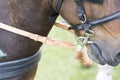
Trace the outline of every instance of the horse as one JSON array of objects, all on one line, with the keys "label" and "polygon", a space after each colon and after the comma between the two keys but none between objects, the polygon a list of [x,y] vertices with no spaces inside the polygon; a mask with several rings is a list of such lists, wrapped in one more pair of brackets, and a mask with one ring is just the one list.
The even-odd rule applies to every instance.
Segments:
[{"label": "horse", "polygon": [[[107,64],[113,66],[115,66],[119,64],[119,46],[120,48],[119,41],[119,35],[116,33],[119,33],[119,27],[118,22],[119,24],[119,19],[115,19],[117,20],[114,20],[104,24],[96,25],[98,26],[91,29],[95,32],[93,33],[95,33],[93,37],[91,37],[91,40],[95,43],[91,45],[88,45],[89,55],[91,56],[91,60],[92,59],[98,63],[103,64],[101,65]],[[89,21],[90,21],[101,18],[116,12],[118,11],[119,13],[119,4],[118,6],[119,2],[116,0],[111,1],[109,0],[105,0],[102,5],[97,5],[92,3],[86,2],[84,2],[84,6],[87,17]],[[73,8],[72,9],[68,9],[65,11],[64,11],[69,5],[66,4],[64,7],[65,2],[64,4],[63,2],[63,6],[61,8],[61,14],[66,21],[70,24],[72,25],[79,24],[80,22],[80,21],[77,15],[76,6],[73,6],[76,4],[72,4],[75,2],[73,1],[74,2],[70,1],[72,2],[69,4],[71,4]],[[71,10],[71,13],[69,13],[71,17],[67,17],[69,16],[67,12],[70,12]],[[73,15],[74,17],[71,16]]]},{"label": "horse", "polygon": [[[92,28],[92,29],[95,33],[93,37],[89,38],[95,43],[93,44],[88,46],[89,54],[91,57],[91,59],[92,59],[98,63],[102,64],[106,64],[107,63],[108,65],[115,66],[119,64],[119,37],[117,33],[119,32],[119,24],[118,26],[119,19],[114,20],[109,22],[110,18],[113,19],[113,16],[119,18],[120,13],[118,4],[116,4],[117,2],[116,0],[112,2],[108,0],[109,1],[104,1],[102,5],[98,5],[91,3],[85,2],[84,5],[80,4],[79,4],[81,2],[78,0],[79,3],[78,3],[76,3],[80,5],[78,5],[79,10],[76,11],[74,10],[71,11],[70,16],[72,16],[74,13],[74,17],[69,17],[68,17],[69,15],[62,12],[65,10],[62,10],[67,8],[65,7],[69,5],[67,5],[62,9],[61,7],[61,14],[66,21],[71,25],[74,27],[72,27],[68,29],[78,30],[78,31],[85,27],[84,30],[88,28]],[[85,22],[86,20],[86,16],[84,16],[85,12],[86,13],[88,21],[88,24],[83,25],[79,25],[80,24],[81,17],[84,18],[85,18]],[[91,27],[91,23],[93,26],[99,24],[101,24],[96,26],[99,28],[93,27],[95,28]],[[81,5],[84,6],[85,10],[81,9]],[[65,13],[70,12],[71,9],[69,9],[64,12],[67,12]],[[98,2],[101,1],[101,2],[104,0],[98,0]],[[81,21],[81,23],[85,24],[84,23],[84,21]],[[112,25],[116,27],[113,29]],[[109,21],[108,23],[104,23],[104,22]],[[75,5],[74,7],[73,5],[74,9],[76,9]],[[105,17],[101,19],[98,19],[102,17]],[[78,24],[77,26],[75,26],[73,25]],[[103,37],[103,33],[104,35],[106,37]],[[88,0],[86,1],[90,1],[92,0]],[[94,55],[94,57],[92,56],[91,55]],[[105,4],[108,3],[108,5]],[[78,14],[76,13],[77,11],[78,13]],[[71,20],[70,18],[71,18],[73,19]],[[93,0],[91,1],[94,2]],[[114,13],[117,12],[119,13]],[[82,16],[81,16],[79,15],[83,15]],[[110,44],[113,43],[115,44]],[[96,18],[96,22],[95,20]],[[110,6],[111,5],[113,6]],[[80,12],[81,10],[81,13]],[[113,13],[115,14],[112,14]],[[111,14],[113,15],[110,15]],[[108,15],[110,16],[107,16]],[[92,22],[89,22],[90,21]],[[86,26],[87,25],[87,28]],[[112,54],[113,53],[115,54]]]},{"label": "horse", "polygon": [[[84,23],[84,21],[81,22],[80,18],[78,16],[78,3],[76,4],[77,1],[80,1],[78,0],[0,0],[0,22],[4,23],[11,26],[37,34],[45,36],[47,36],[59,14],[72,26],[77,24]],[[0,65],[1,71],[0,69],[1,74],[0,79],[5,80],[34,80],[34,77],[36,72],[37,66],[37,62],[39,61],[40,55],[41,52],[39,48],[42,46],[42,43],[36,42],[27,38],[5,31],[0,29],[0,45],[1,53],[0,57],[1,57],[0,61]],[[119,41],[119,37],[118,32],[119,34],[119,19],[117,19],[107,23],[98,25],[97,27],[92,28],[92,29],[95,33],[93,37],[89,38],[96,44],[92,45],[89,45],[88,48],[90,53],[89,54],[92,58],[95,61],[101,64],[108,64],[114,66],[118,65],[120,62],[119,58],[120,58],[119,47],[120,49]],[[89,21],[109,15],[117,11],[119,11],[120,4],[118,0],[105,0],[103,3],[103,0],[96,0],[98,1],[92,0],[85,0],[84,3],[85,11],[87,18]],[[94,55],[99,51],[102,52],[99,56]],[[99,3],[103,5],[99,5],[95,3]],[[85,18],[85,15],[81,15],[84,16]],[[96,48],[97,45],[97,50]]]},{"label": "horse", "polygon": [[[27,38],[11,33],[0,29],[0,34],[1,32],[0,39],[0,45],[1,53],[6,53],[6,58],[3,58],[5,57],[1,55],[0,64],[0,68],[1,68],[0,72],[1,76],[0,75],[0,80],[34,80],[35,73],[37,68],[37,63],[40,57],[40,55],[41,51],[39,49],[42,44],[43,43],[36,42]],[[32,32],[33,33],[39,34],[45,36],[47,36],[55,21],[58,15],[50,6],[48,2],[50,1],[48,0],[0,0],[0,22],[2,22],[8,25],[14,26],[14,27]]]}]

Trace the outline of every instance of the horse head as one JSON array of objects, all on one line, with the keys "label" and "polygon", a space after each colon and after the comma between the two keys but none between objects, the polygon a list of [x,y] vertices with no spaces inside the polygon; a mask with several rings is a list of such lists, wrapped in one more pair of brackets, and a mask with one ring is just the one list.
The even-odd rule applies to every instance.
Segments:
[{"label": "horse head", "polygon": [[[98,25],[96,26],[98,27],[93,27],[92,29],[94,32],[94,36],[93,36],[89,39],[95,43],[88,45],[87,46],[90,58],[93,60],[98,63],[103,64],[108,64],[114,66],[118,65],[120,62],[120,35],[119,37],[120,28],[119,23],[120,19],[115,19],[103,24],[102,23]],[[83,1],[84,10],[88,20],[89,21],[95,20],[109,15],[119,11],[120,9],[120,2],[117,0],[99,0],[95,0],[98,1],[98,4],[96,3],[91,3],[95,1],[93,0],[86,0],[88,1]],[[61,0],[62,2],[61,7],[59,12],[62,17],[71,25],[81,24],[81,21],[78,16],[78,10],[77,12],[78,7],[76,3],[76,1],[81,1],[83,0]],[[103,1],[103,3],[99,3],[101,1]],[[56,9],[55,6],[54,4],[54,9]],[[56,1],[56,5],[57,5],[57,1],[55,0]],[[81,34],[81,31],[80,32]]]}]

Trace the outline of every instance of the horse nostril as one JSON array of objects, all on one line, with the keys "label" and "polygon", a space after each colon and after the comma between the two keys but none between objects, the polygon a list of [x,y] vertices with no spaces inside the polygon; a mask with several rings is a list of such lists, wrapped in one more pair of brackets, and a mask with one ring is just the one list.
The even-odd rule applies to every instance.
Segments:
[{"label": "horse nostril", "polygon": [[116,56],[116,60],[120,62],[120,51]]}]

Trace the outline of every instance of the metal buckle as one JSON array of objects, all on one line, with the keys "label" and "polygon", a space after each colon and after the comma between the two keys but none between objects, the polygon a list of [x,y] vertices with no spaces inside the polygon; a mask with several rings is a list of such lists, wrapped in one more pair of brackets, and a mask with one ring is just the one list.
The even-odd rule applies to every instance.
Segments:
[{"label": "metal buckle", "polygon": [[90,32],[85,32],[84,36],[77,37],[77,45],[80,45],[81,47],[80,51],[81,50],[83,49],[85,45],[92,44],[94,42],[90,41],[89,42],[89,38],[94,35],[94,32],[91,30],[88,31]]},{"label": "metal buckle", "polygon": [[87,21],[86,14],[82,14],[81,17],[82,15],[81,23],[83,24]]}]

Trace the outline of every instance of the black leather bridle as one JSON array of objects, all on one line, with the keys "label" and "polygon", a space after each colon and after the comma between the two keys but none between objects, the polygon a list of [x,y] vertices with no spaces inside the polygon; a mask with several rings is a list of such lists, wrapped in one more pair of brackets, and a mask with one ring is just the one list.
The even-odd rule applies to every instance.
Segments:
[{"label": "black leather bridle", "polygon": [[[83,1],[85,0],[74,0],[76,2],[77,6],[77,10],[78,16],[81,22],[80,24],[73,25],[67,29],[71,29],[75,30],[77,36],[79,36],[79,34],[78,34],[80,30],[84,30],[85,32],[85,33],[89,34],[93,34],[93,31],[91,29],[94,27],[98,26],[98,25],[106,23],[112,20],[120,18],[120,11],[117,11],[117,12],[110,15],[106,16],[102,18],[97,19],[92,21],[88,21],[86,16],[83,4]],[[60,9],[64,0],[58,0],[56,8],[57,13],[61,12],[60,11]],[[95,3],[100,5],[103,4],[104,0],[86,0],[84,1],[87,1]]]},{"label": "black leather bridle", "polygon": [[[78,12],[78,16],[80,20],[82,23],[76,25],[72,25],[69,29],[78,30],[83,30],[87,31],[91,29],[92,27],[96,27],[98,25],[103,24],[110,21],[115,19],[120,18],[120,11],[117,12],[110,15],[106,16],[102,18],[91,21],[89,21],[87,20],[84,8],[83,4],[83,0],[74,0],[76,3],[78,7],[77,12]],[[60,10],[60,9],[62,5],[62,2],[65,0],[58,0],[56,8],[56,10],[59,14]],[[101,4],[102,4],[104,0],[87,0],[85,1],[90,1],[94,3]]]},{"label": "black leather bridle", "polygon": [[[90,47],[92,52],[93,50],[92,55],[93,56],[89,55],[92,60],[103,65],[107,63],[106,62],[102,54],[102,49],[95,43],[91,41],[90,42],[90,37],[93,36],[94,32],[91,30],[93,27],[97,27],[97,26],[108,22],[112,20],[120,18],[120,11],[118,11],[110,15],[106,16],[102,18],[97,19],[92,21],[88,21],[86,16],[84,8],[83,1],[87,1],[101,5],[104,3],[104,0],[73,0],[76,2],[77,6],[77,13],[79,18],[81,22],[81,23],[75,25],[71,25],[68,29],[71,29],[75,31],[77,38],[77,44],[76,44],[78,47],[78,49],[80,45],[81,47],[79,50],[79,51],[83,49],[83,47],[87,45],[88,44],[90,44],[89,49]],[[56,8],[57,13],[61,12],[60,11],[60,9],[64,0],[58,0],[58,2]],[[80,30],[84,30],[85,32],[83,36],[80,36],[79,30],[80,32]],[[94,55],[94,59],[93,57]],[[96,56],[98,57],[95,57]]]}]

